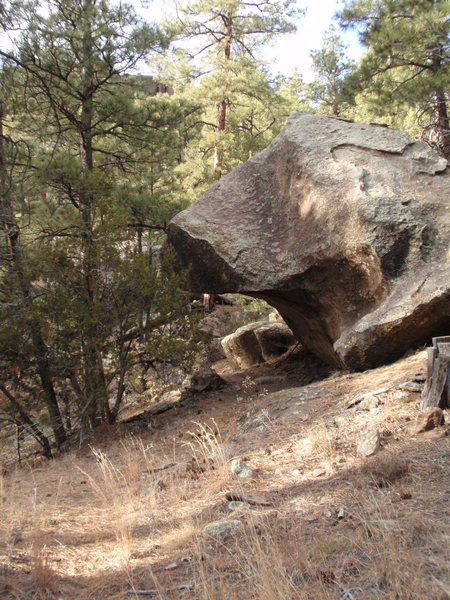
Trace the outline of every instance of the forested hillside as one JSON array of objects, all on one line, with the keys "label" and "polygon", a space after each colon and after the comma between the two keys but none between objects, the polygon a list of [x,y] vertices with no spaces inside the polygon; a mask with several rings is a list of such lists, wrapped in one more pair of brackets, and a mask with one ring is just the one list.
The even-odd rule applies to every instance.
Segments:
[{"label": "forested hillside", "polygon": [[[0,4],[0,24],[3,31],[0,55],[0,220],[0,406],[2,418],[33,436],[46,456],[63,446],[71,432],[116,422],[127,389],[146,389],[146,376],[156,362],[167,362],[188,372],[196,353],[204,346],[205,332],[200,332],[183,277],[169,251],[162,254],[168,220],[198,197],[208,186],[267,146],[294,110],[304,110],[368,122],[373,121],[404,129],[436,146],[444,157],[450,157],[448,105],[449,95],[449,0],[355,0],[347,2],[313,56],[314,82],[304,83],[301,72],[292,77],[270,71],[260,52],[277,37],[302,27],[302,9],[291,0],[248,3],[237,0],[200,1],[181,4],[171,22],[145,23],[130,5],[99,0],[53,0],[46,2],[11,1]],[[339,27],[356,28],[366,51],[358,65],[351,62],[339,34]],[[141,75],[144,62],[155,72],[152,77]]]},{"label": "forested hillside", "polygon": [[[450,278],[450,0],[342,0],[329,27],[327,17],[305,67],[294,37],[308,34],[302,0],[155,0],[155,23],[144,20],[154,5],[143,0],[0,0],[0,598],[7,600],[313,600],[449,600]],[[291,71],[270,59],[281,39],[292,41],[289,51],[300,67]],[[332,0],[303,0],[324,13]],[[358,38],[359,60],[350,46]]]}]

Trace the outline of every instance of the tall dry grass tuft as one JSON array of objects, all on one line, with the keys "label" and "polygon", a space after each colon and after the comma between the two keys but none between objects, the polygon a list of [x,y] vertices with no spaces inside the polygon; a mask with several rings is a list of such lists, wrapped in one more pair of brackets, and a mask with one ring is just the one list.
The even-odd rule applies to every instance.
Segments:
[{"label": "tall dry grass tuft", "polygon": [[93,453],[96,459],[97,472],[92,475],[80,469],[87,479],[103,510],[102,521],[104,526],[112,532],[117,542],[116,555],[123,569],[127,569],[132,552],[132,528],[138,513],[136,498],[136,485],[137,477],[133,472],[130,478],[130,473],[124,472],[113,464],[107,456],[99,450],[93,449]]},{"label": "tall dry grass tuft", "polygon": [[[342,527],[313,528],[313,534],[301,523],[295,523],[295,515],[257,517],[250,509],[240,513],[244,525],[235,535],[214,544],[210,540],[199,542],[197,553],[197,596],[203,600],[224,600],[232,598],[244,598],[250,600],[392,600],[448,599],[444,583],[448,575],[448,535],[436,536],[436,525],[425,515],[401,516],[390,500],[389,490],[372,487],[359,495],[348,523],[341,522]],[[430,589],[430,573],[434,577],[435,583]],[[424,565],[424,551],[429,557]],[[442,539],[442,546],[438,547],[438,539]],[[436,592],[440,585],[442,593]]]},{"label": "tall dry grass tuft", "polygon": [[196,586],[198,597],[204,600],[228,600],[232,598],[244,598],[248,600],[292,600],[301,597],[299,573],[304,569],[304,559],[301,548],[288,542],[278,529],[277,521],[271,524],[269,519],[254,517],[250,511],[245,511],[244,524],[242,529],[222,542],[213,543],[199,540],[197,546],[197,577]]},{"label": "tall dry grass tuft", "polygon": [[250,519],[244,545],[238,548],[240,559],[246,566],[246,570],[256,592],[256,596],[262,600],[277,600],[283,598],[291,598],[296,589],[285,564],[286,556],[283,547],[285,542],[277,535],[277,531],[266,522],[256,523]]},{"label": "tall dry grass tuft", "polygon": [[31,556],[31,572],[36,588],[40,591],[45,592],[52,589],[55,579],[55,574],[50,562],[50,554],[48,546],[48,537],[37,523],[32,535]]},{"label": "tall dry grass tuft", "polygon": [[213,470],[223,468],[226,464],[229,457],[226,454],[221,434],[214,419],[212,419],[212,425],[208,425],[203,423],[193,422],[197,427],[197,431],[189,431],[187,432],[191,439],[184,443],[190,450],[199,468],[202,469],[206,467]]},{"label": "tall dry grass tuft", "polygon": [[359,502],[354,511],[355,521],[360,524],[358,528],[360,535],[359,549],[366,557],[364,568],[364,584],[371,593],[368,597],[392,599],[417,600],[434,597],[430,585],[430,573],[434,571],[436,581],[448,579],[448,532],[443,547],[436,545],[441,527],[424,512],[418,513],[412,508],[392,503],[392,495],[389,489],[375,489],[371,488],[359,496]]}]

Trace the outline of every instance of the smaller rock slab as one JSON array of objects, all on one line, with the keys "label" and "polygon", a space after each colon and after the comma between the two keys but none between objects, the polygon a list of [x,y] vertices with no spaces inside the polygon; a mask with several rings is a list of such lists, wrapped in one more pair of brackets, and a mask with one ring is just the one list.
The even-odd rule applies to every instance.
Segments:
[{"label": "smaller rock slab", "polygon": [[231,472],[238,477],[243,479],[250,478],[253,474],[253,470],[240,458],[234,458],[231,463]]},{"label": "smaller rock slab", "polygon": [[442,410],[438,407],[430,407],[421,413],[418,417],[413,430],[413,433],[420,433],[431,430],[435,428],[444,424],[444,414]]},{"label": "smaller rock slab", "polygon": [[378,452],[381,447],[381,436],[378,429],[373,431],[368,432],[361,436],[357,444],[357,450],[358,454],[368,457],[373,455]]},{"label": "smaller rock slab", "polygon": [[228,360],[236,367],[240,369],[249,368],[258,364],[277,358],[282,355],[295,345],[296,340],[292,332],[285,323],[265,321],[259,321],[244,326],[222,339],[222,346]]},{"label": "smaller rock slab", "polygon": [[221,521],[213,522],[207,525],[203,529],[204,533],[215,539],[220,540],[224,539],[233,532],[240,528],[242,524],[239,520],[230,520],[228,521]]},{"label": "smaller rock slab", "polygon": [[204,367],[192,373],[189,377],[187,377],[183,383],[183,394],[190,393],[200,393],[202,392],[219,390],[226,386],[226,382],[210,367]]}]

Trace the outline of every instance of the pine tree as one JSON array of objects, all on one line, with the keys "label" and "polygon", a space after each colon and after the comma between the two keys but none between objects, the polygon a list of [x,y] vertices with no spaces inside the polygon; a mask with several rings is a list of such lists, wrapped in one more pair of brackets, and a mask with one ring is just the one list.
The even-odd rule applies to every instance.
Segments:
[{"label": "pine tree", "polygon": [[[0,272],[4,272],[0,287],[0,318],[2,325],[0,329],[0,348],[2,352],[2,392],[9,402],[21,425],[27,427],[42,446],[44,455],[51,456],[50,441],[31,419],[26,410],[4,385],[7,366],[12,366],[18,372],[29,367],[31,354],[33,358],[33,365],[40,381],[44,404],[47,409],[56,444],[59,447],[66,441],[66,434],[56,395],[54,381],[49,359],[48,348],[44,337],[42,325],[34,309],[35,294],[27,267],[27,262],[21,236],[21,224],[16,214],[18,204],[23,209],[23,186],[17,183],[15,175],[19,171],[21,182],[29,177],[30,166],[27,146],[9,135],[8,126],[14,106],[20,103],[20,96],[14,88],[15,81],[8,60],[0,60],[0,228],[2,235],[0,243]],[[0,14],[1,29],[14,28],[20,12],[31,7],[18,3],[3,4]],[[24,337],[19,334],[25,326],[30,354],[24,352]],[[11,323],[15,324],[15,330],[11,331]],[[23,72],[19,77],[23,80]]]},{"label": "pine tree", "polygon": [[333,25],[324,33],[322,49],[311,51],[312,63],[312,68],[315,75],[315,80],[309,85],[309,95],[313,105],[321,112],[338,117],[345,113],[349,103],[345,97],[344,88],[344,82],[352,70],[353,64],[346,56],[346,47],[342,42]]},{"label": "pine tree", "polygon": [[284,76],[279,76],[276,85],[277,92],[282,99],[286,110],[285,114],[287,118],[293,111],[303,110],[304,111],[310,110],[309,97],[309,86],[305,82],[302,74],[295,70],[292,75],[288,77]]},{"label": "pine tree", "polygon": [[[143,244],[143,234],[157,236],[180,205],[173,192],[166,193],[172,167],[179,162],[183,140],[183,123],[188,109],[182,102],[162,96],[150,96],[145,89],[145,78],[134,76],[133,68],[152,53],[166,49],[169,39],[161,29],[141,22],[129,5],[110,6],[105,0],[51,0],[45,10],[20,11],[22,34],[14,40],[15,48],[0,50],[0,55],[13,78],[12,87],[21,99],[7,123],[8,137],[27,148],[29,167],[22,203],[12,201],[11,208],[16,223],[26,216],[27,229],[19,232],[26,241],[26,272],[31,291],[39,288],[39,294],[30,292],[30,310],[40,327],[45,347],[41,348],[49,366],[51,377],[59,391],[69,382],[76,399],[77,416],[91,426],[115,420],[124,393],[126,373],[145,351],[163,354],[170,345],[165,338],[168,328],[177,327],[177,336],[171,329],[170,335],[174,344],[187,326],[183,312],[186,297],[179,288],[181,279],[167,262],[160,268],[151,265]],[[28,337],[32,323],[20,328],[17,344]],[[21,170],[13,166],[10,176],[19,182]],[[3,289],[7,292],[10,278],[5,272]],[[4,333],[11,336],[17,321]],[[39,364],[36,341],[34,354]]]},{"label": "pine tree", "polygon": [[450,26],[450,0],[353,0],[348,2],[340,14],[342,26],[355,28],[359,31],[361,43],[368,48],[358,68],[348,82],[349,88],[363,96],[374,114],[382,115],[400,113],[404,115],[412,109],[423,128],[434,133],[437,144],[444,156],[450,157],[450,131],[448,110],[450,71],[449,36]]},{"label": "pine tree", "polygon": [[[275,124],[277,120],[275,107],[278,99],[273,84],[258,55],[260,48],[269,43],[278,35],[295,31],[293,20],[300,12],[294,8],[294,0],[271,0],[267,2],[246,3],[239,0],[221,0],[215,3],[208,0],[198,0],[182,8],[179,12],[179,37],[196,43],[196,49],[191,59],[198,64],[193,78],[201,82],[193,84],[192,93],[201,100],[202,117],[200,141],[201,165],[212,159],[213,164],[212,171],[214,179],[218,179],[231,168],[263,147],[267,140],[266,134]],[[208,180],[208,174],[204,172],[203,176]]]}]

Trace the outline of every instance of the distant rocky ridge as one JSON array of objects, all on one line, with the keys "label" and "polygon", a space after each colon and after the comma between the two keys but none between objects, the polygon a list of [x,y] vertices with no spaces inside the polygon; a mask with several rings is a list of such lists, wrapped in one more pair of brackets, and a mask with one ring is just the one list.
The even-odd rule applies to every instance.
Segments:
[{"label": "distant rocky ridge", "polygon": [[405,133],[378,126],[355,123],[308,113],[294,113],[284,129],[268,148],[210,187],[199,201],[175,217],[169,227],[169,241],[175,248],[182,263],[189,268],[192,289],[198,292],[238,292],[265,299],[280,312],[299,340],[325,361],[339,367],[362,369],[395,359],[412,346],[427,341],[432,335],[450,333],[450,170],[445,161],[423,142],[415,142]]}]

